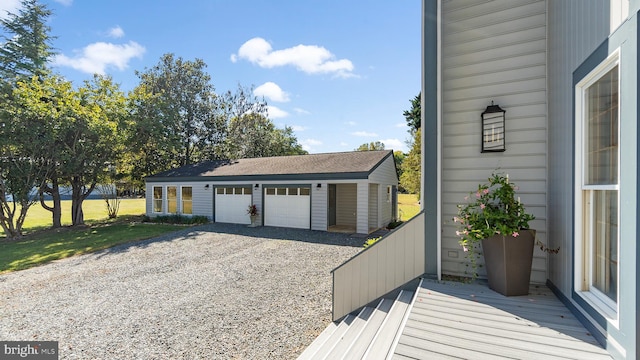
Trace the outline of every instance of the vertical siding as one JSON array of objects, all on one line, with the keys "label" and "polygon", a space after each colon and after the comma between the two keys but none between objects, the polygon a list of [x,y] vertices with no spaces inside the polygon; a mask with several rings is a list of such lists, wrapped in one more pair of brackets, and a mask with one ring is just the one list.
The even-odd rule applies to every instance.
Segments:
[{"label": "vertical siding", "polygon": [[551,247],[559,247],[567,250],[550,257],[549,277],[562,292],[569,296],[571,291],[572,253],[573,195],[573,99],[572,72],[609,36],[609,2],[593,0],[589,1],[549,1],[549,70],[549,154],[549,192],[548,196],[549,206],[549,240]]},{"label": "vertical siding", "polygon": [[336,184],[336,225],[342,225],[356,227],[357,225],[357,200],[358,202],[357,193],[357,184],[353,183],[349,184]]},{"label": "vertical siding", "polygon": [[424,274],[425,257],[424,226],[424,213],[421,213],[376,243],[334,270],[333,275],[333,320],[336,320],[416,278]]},{"label": "vertical siding", "polygon": [[379,226],[384,226],[390,223],[392,219],[392,205],[391,201],[394,200],[392,194],[388,202],[387,197],[387,190],[388,186],[380,186],[378,189],[378,200]]},{"label": "vertical siding", "polygon": [[204,216],[208,217],[209,219],[213,219],[213,206],[212,202],[213,196],[213,187],[205,188],[206,183],[200,182],[195,182],[191,183],[185,183],[180,186],[192,186],[193,206],[193,215]]},{"label": "vertical siding", "polygon": [[327,231],[328,227],[328,213],[327,215],[328,207],[328,183],[321,183],[321,187],[317,189],[317,186],[311,186],[311,230]]},{"label": "vertical siding", "polygon": [[[508,173],[520,188],[519,194],[528,211],[537,216],[531,226],[537,229],[540,241],[547,242],[546,180],[547,176],[546,48],[546,2],[542,0],[496,0],[492,1],[457,1],[443,2],[442,15],[442,211],[443,220],[442,251],[442,270],[444,274],[465,275],[466,261],[458,242],[452,220],[456,213],[456,205],[464,200],[465,195],[487,179],[495,169]],[[480,117],[484,109],[493,101],[506,110],[506,151],[502,153],[481,153]],[[536,249],[533,262],[532,281],[541,283],[546,281],[547,256]]]}]

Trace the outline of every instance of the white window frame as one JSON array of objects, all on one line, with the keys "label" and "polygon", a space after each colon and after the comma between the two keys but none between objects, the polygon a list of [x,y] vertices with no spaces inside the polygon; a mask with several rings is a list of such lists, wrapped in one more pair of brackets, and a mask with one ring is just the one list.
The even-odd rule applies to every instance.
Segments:
[{"label": "white window frame", "polygon": [[[161,185],[153,185],[152,188],[152,213],[157,214],[163,214],[165,211],[165,193],[166,195],[165,187]],[[155,194],[155,190],[156,188],[160,188],[162,193],[160,199],[156,199]],[[160,211],[156,211],[155,202],[158,200],[160,200]]]},{"label": "white window frame", "polygon": [[[590,287],[593,281],[591,267],[593,263],[593,253],[590,249],[592,245],[584,239],[584,223],[585,213],[592,208],[585,209],[583,199],[585,190],[613,190],[618,192],[618,208],[617,215],[619,224],[620,210],[620,145],[618,149],[618,166],[617,185],[585,185],[586,171],[588,171],[588,164],[586,164],[586,143],[585,138],[586,132],[585,109],[586,101],[585,94],[587,89],[618,65],[618,139],[620,139],[620,84],[622,80],[620,76],[620,54],[618,48],[604,61],[596,67],[575,86],[575,152],[574,217],[574,232],[575,236],[574,247],[574,288],[577,294],[604,316],[616,324],[619,320],[619,290],[620,268],[618,264],[617,302],[611,299],[594,287]],[[617,237],[618,245],[618,253],[620,248],[619,228]]]},{"label": "white window frame", "polygon": [[[179,199],[179,213],[184,216],[193,216],[193,193],[194,187],[190,185],[186,185],[184,186],[180,186]],[[191,200],[185,200],[191,203],[191,213],[187,214],[184,211],[184,203],[185,201],[183,198],[183,189],[185,189],[186,188],[190,188],[191,190]]]}]

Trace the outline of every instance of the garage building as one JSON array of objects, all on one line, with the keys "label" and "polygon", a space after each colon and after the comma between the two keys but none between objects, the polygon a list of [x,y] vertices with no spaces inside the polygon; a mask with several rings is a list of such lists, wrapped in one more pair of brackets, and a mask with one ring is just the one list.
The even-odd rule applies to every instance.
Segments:
[{"label": "garage building", "polygon": [[250,224],[247,208],[254,203],[260,212],[257,221],[258,225],[360,233],[367,234],[397,219],[397,189],[398,181],[393,151],[359,151],[348,152],[212,161],[172,169],[146,178],[146,212],[149,217],[173,214],[208,216],[213,222]]}]

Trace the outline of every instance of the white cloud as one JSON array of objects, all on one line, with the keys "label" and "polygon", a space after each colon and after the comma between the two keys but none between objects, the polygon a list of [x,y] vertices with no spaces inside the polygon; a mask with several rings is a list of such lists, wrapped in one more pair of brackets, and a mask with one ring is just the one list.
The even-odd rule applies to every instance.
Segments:
[{"label": "white cloud", "polygon": [[306,140],[301,140],[298,142],[302,145],[303,149],[309,152],[312,152],[314,148],[315,147],[323,144],[321,141],[313,139],[304,139]]},{"label": "white cloud", "polygon": [[74,0],[54,0],[54,1],[59,3],[65,6],[68,6],[72,5],[73,1]]},{"label": "white cloud", "polygon": [[90,73],[105,74],[107,68],[116,68],[119,70],[127,69],[129,61],[133,58],[141,58],[146,50],[143,46],[135,42],[131,41],[126,44],[116,44],[101,42],[94,43],[87,46],[74,57],[68,57],[64,54],[60,54],[54,57],[53,61],[54,65],[70,67],[86,73]]},{"label": "white cloud", "polygon": [[345,78],[356,76],[353,73],[354,67],[351,61],[347,59],[336,59],[335,55],[325,48],[320,46],[312,45],[300,45],[280,50],[273,50],[272,46],[263,38],[256,37],[247,41],[239,48],[238,53],[231,55],[231,61],[236,62],[240,59],[244,59],[261,67],[266,68],[271,68],[283,66],[292,66],[299,70],[309,74],[332,74],[336,76]]},{"label": "white cloud", "polygon": [[119,38],[124,37],[125,33],[123,29],[119,26],[118,26],[111,28],[108,32],[108,36],[114,38]]},{"label": "white cloud", "polygon": [[272,82],[267,82],[257,87],[254,91],[254,96],[261,96],[271,100],[275,102],[286,102],[290,101],[289,94],[285,92],[276,84]]},{"label": "white cloud", "polygon": [[363,131],[356,131],[358,132],[353,132],[352,135],[360,137],[377,137],[378,135],[379,134]]},{"label": "white cloud", "polygon": [[404,122],[399,122],[401,123],[397,123],[395,126],[395,127],[400,128],[406,127],[408,125]]},{"label": "white cloud", "polygon": [[297,132],[301,132],[306,130],[307,128],[303,126],[297,125],[293,125],[289,126],[295,131]]},{"label": "white cloud", "polygon": [[279,108],[274,106],[268,105],[267,108],[268,114],[270,119],[284,118],[285,117],[289,116],[289,113]]},{"label": "white cloud", "polygon": [[312,114],[308,111],[300,108],[295,107],[297,108],[292,109],[298,114],[303,115],[307,115]]},{"label": "white cloud", "polygon": [[15,14],[21,6],[21,0],[0,0],[0,19],[6,18],[9,12]]},{"label": "white cloud", "polygon": [[397,139],[393,138],[391,139],[382,139],[378,141],[382,142],[385,146],[385,149],[389,150],[393,149],[395,151],[399,150],[405,152],[408,150],[404,141]]},{"label": "white cloud", "polygon": [[357,125],[357,123],[353,121],[349,121],[345,123],[346,125],[353,126]]}]

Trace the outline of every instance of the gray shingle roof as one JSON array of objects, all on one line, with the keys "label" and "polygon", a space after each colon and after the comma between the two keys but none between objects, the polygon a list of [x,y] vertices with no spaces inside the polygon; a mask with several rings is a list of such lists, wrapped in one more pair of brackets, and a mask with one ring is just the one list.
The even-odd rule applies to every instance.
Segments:
[{"label": "gray shingle roof", "polygon": [[393,156],[392,151],[383,150],[381,151],[362,151],[316,154],[242,159],[236,160],[219,160],[190,165],[162,172],[146,178],[147,181],[166,181],[170,179],[175,181],[177,177],[187,180],[204,180],[204,178],[245,178],[249,177],[264,178],[270,177],[281,178],[306,178],[310,179],[333,178],[359,178],[368,176],[379,164],[389,156]]}]

